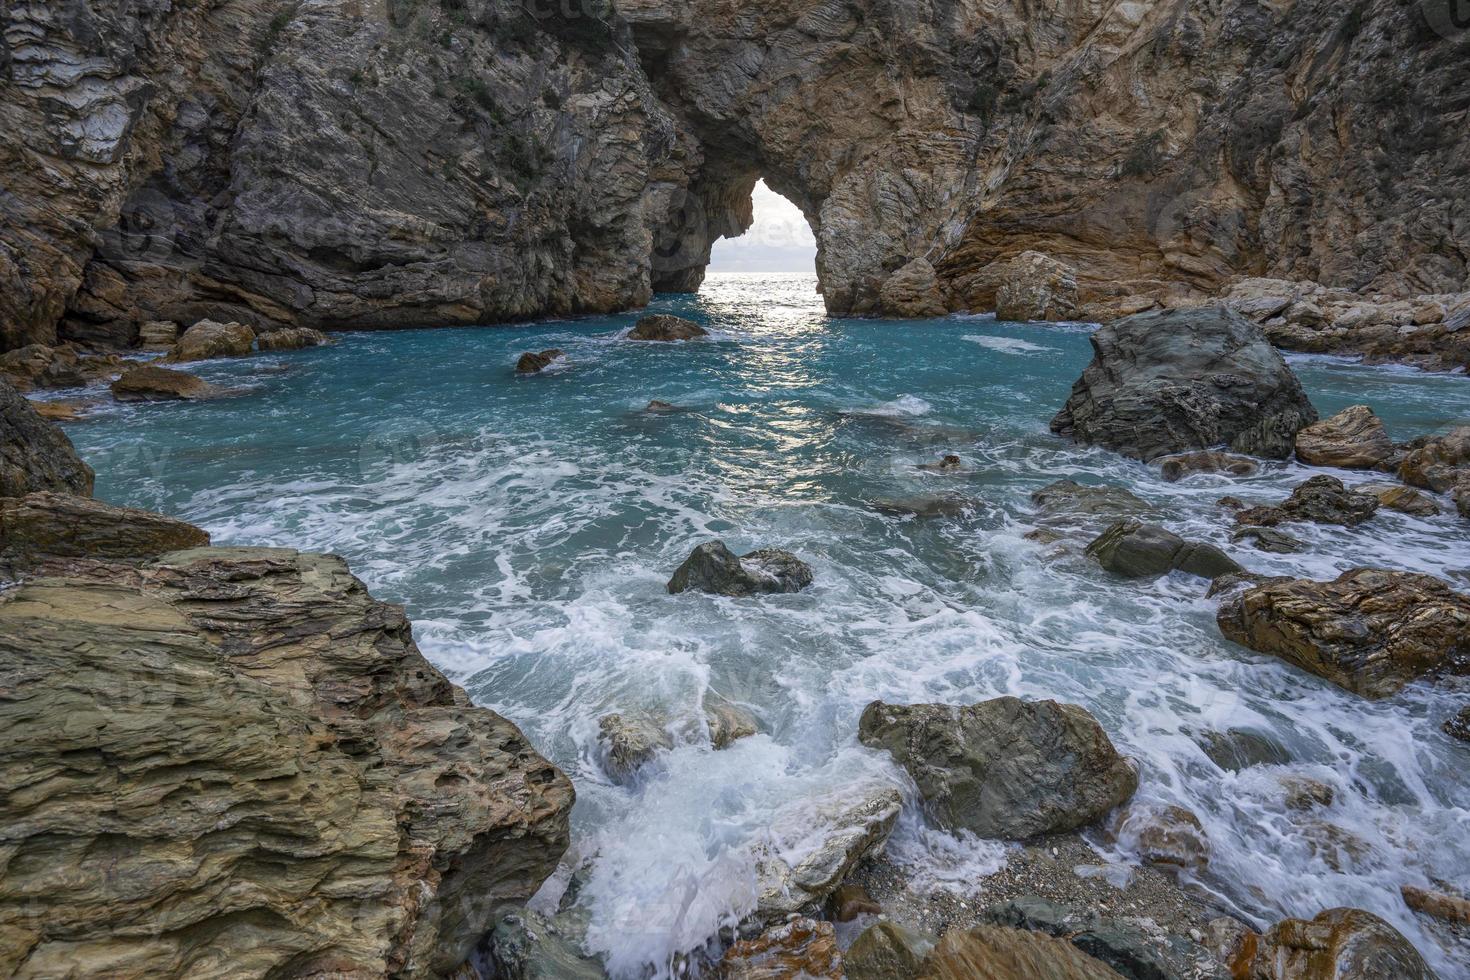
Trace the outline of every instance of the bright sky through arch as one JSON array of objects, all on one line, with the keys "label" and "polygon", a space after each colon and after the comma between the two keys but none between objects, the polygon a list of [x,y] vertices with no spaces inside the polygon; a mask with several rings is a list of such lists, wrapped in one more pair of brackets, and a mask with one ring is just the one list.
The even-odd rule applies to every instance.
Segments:
[{"label": "bright sky through arch", "polygon": [[763,181],[757,181],[753,193],[754,224],[746,233],[737,239],[721,239],[714,244],[708,271],[712,273],[731,272],[812,273],[815,267],[816,245],[810,227],[800,210],[788,200],[770,189]]}]

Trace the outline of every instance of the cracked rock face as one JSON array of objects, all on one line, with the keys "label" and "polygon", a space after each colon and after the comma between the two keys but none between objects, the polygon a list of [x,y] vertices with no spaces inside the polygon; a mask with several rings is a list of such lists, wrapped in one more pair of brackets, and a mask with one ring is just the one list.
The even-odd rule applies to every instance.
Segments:
[{"label": "cracked rock face", "polygon": [[198,548],[130,564],[57,557],[36,567],[37,576],[0,596],[0,717],[0,777],[11,790],[0,803],[9,849],[0,882],[0,972],[17,976],[311,975],[424,977],[449,973],[493,926],[496,906],[530,897],[565,851],[573,792],[567,777],[536,753],[509,720],[476,707],[419,654],[401,608],[375,601],[339,558],[273,549]]},{"label": "cracked rock face", "polygon": [[37,414],[30,401],[5,382],[0,381],[0,497],[22,496],[33,491],[52,491],[90,496],[94,485],[94,472],[77,454],[70,440],[59,427]]}]

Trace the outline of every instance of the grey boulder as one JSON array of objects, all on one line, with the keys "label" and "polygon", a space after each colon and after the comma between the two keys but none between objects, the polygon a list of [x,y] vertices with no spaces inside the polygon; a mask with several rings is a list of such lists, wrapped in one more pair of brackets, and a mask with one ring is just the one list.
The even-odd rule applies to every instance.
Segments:
[{"label": "grey boulder", "polygon": [[1241,566],[1214,545],[1188,541],[1163,528],[1129,519],[1115,522],[1088,546],[1085,553],[1108,571],[1130,578],[1154,577],[1176,570],[1211,579],[1225,574],[1241,572]]},{"label": "grey boulder", "polygon": [[745,596],[763,593],[795,593],[805,588],[812,583],[812,572],[807,564],[788,552],[774,548],[758,549],[738,557],[717,539],[698,546],[674,573],[666,588],[672,594],[678,594],[692,589],[727,596]]},{"label": "grey boulder", "polygon": [[28,400],[8,384],[0,381],[0,496],[21,496],[34,491],[53,491],[90,496],[93,490],[94,476],[92,469],[80,459],[69,439],[59,427],[39,415]]},{"label": "grey boulder", "polygon": [[1084,443],[1099,445],[1144,461],[1170,454],[1225,445],[1235,451],[1273,458],[1286,458],[1294,449],[1296,432],[1317,419],[1317,414],[1291,370],[1257,326],[1231,310],[1208,308],[1141,313],[1099,328],[1091,337],[1095,356],[1073,387],[1068,401],[1051,422],[1051,431]]},{"label": "grey boulder", "polygon": [[1139,782],[1135,767],[1118,752],[1099,723],[1082,707],[1049,700],[1032,701],[1003,697],[968,706],[936,704],[892,705],[876,700],[865,708],[859,724],[859,739],[865,746],[887,750],[910,774],[934,819],[945,828],[969,830],[982,837],[1018,840],[1072,830],[1092,823],[1131,798]]}]

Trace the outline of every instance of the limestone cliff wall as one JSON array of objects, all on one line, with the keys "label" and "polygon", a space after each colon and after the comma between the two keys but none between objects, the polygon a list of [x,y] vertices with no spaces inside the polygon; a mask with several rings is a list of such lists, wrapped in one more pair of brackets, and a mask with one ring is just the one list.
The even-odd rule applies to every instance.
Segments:
[{"label": "limestone cliff wall", "polygon": [[1035,249],[1073,265],[1084,301],[1204,296],[1238,275],[1317,280],[1331,287],[1408,294],[1467,289],[1470,198],[1470,29],[1455,22],[1453,1],[1066,0],[1041,8],[1008,0],[624,0],[184,0],[16,0],[5,10],[0,65],[0,345],[61,338],[127,344],[147,319],[234,318],[265,326],[371,327],[466,323],[639,306],[654,289],[697,289],[713,240],[749,226],[749,189],[759,176],[800,205],[818,234],[821,284],[833,312],[893,313],[883,291],[933,306],[988,309],[994,301],[993,263]]}]

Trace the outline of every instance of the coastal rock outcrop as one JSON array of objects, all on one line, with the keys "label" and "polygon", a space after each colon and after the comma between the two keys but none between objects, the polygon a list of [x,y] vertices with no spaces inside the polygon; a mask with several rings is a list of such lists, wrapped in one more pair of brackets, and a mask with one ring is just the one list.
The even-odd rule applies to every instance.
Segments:
[{"label": "coastal rock outcrop", "polygon": [[1225,637],[1258,652],[1271,654],[1367,698],[1390,696],[1415,679],[1435,671],[1470,673],[1470,599],[1430,575],[1365,568],[1348,571],[1332,581],[1292,580],[1268,582],[1250,588],[1222,602],[1216,618]]},{"label": "coastal rock outcrop", "polygon": [[82,355],[69,346],[47,347],[36,343],[0,355],[0,375],[19,391],[28,391],[38,388],[60,388],[81,387],[118,374],[126,362],[115,355]]},{"label": "coastal rock outcrop", "polygon": [[221,323],[210,320],[201,320],[190,327],[180,336],[170,351],[162,360],[166,362],[186,362],[228,357],[241,357],[250,354],[256,338],[254,330],[247,325],[235,322]]},{"label": "coastal rock outcrop", "polygon": [[554,348],[536,352],[524,352],[517,361],[515,369],[518,374],[536,374],[550,367],[556,360],[565,356],[561,349]]},{"label": "coastal rock outcrop", "polygon": [[967,829],[983,837],[1019,839],[1074,829],[1091,823],[1130,798],[1138,785],[1137,769],[1119,754],[1102,728],[1086,710],[1076,705],[1005,697],[967,706],[936,704],[898,705],[873,702],[862,712],[858,737],[865,746],[887,750],[909,772],[932,815],[945,827]]},{"label": "coastal rock outcrop", "polygon": [[1295,447],[1297,457],[1310,465],[1348,468],[1375,468],[1387,461],[1394,451],[1394,446],[1382,422],[1368,405],[1353,405],[1329,418],[1307,426],[1297,433]]},{"label": "coastal rock outcrop", "polygon": [[627,336],[628,340],[643,341],[668,342],[697,339],[708,335],[708,331],[693,321],[667,314],[655,314],[640,318]]},{"label": "coastal rock outcrop", "polygon": [[776,548],[758,549],[738,557],[720,541],[711,541],[696,547],[675,572],[666,587],[672,595],[693,589],[728,596],[744,596],[766,593],[797,593],[812,583],[811,567],[790,553]]},{"label": "coastal rock outcrop", "polygon": [[0,802],[10,855],[0,873],[0,972],[47,976],[86,970],[120,977],[187,976],[213,972],[425,977],[450,974],[492,927],[498,906],[527,899],[552,871],[567,845],[572,786],[505,718],[475,706],[418,652],[401,608],[375,601],[339,558],[274,549],[195,548],[136,563],[71,559],[63,577],[34,577],[0,597],[0,687],[27,696],[0,700],[0,772],[11,791]]},{"label": "coastal rock outcrop", "polygon": [[213,387],[195,375],[150,364],[144,364],[128,368],[111,386],[110,391],[118,401],[133,402],[192,400],[211,396],[216,391]]},{"label": "coastal rock outcrop", "polygon": [[925,258],[916,258],[899,268],[886,279],[879,294],[879,306],[884,315],[896,318],[910,318],[915,319],[942,316],[948,312],[948,306],[940,290],[933,266]]},{"label": "coastal rock outcrop", "polygon": [[1246,508],[1236,512],[1235,519],[1238,524],[1270,527],[1289,522],[1309,522],[1355,526],[1371,518],[1380,506],[1379,498],[1373,494],[1349,490],[1338,478],[1323,474],[1311,478],[1294,488],[1286,500],[1279,504]]},{"label": "coastal rock outcrop", "polygon": [[1210,579],[1242,570],[1240,565],[1212,544],[1187,541],[1164,528],[1130,519],[1116,522],[1086,547],[1086,554],[1108,571],[1130,578],[1155,577],[1176,570]]},{"label": "coastal rock outcrop", "polygon": [[1391,977],[1401,980],[1439,980],[1411,943],[1387,922],[1370,912],[1353,908],[1334,908],[1321,912],[1313,920],[1283,919],[1261,936],[1247,935],[1230,964],[1232,975],[1250,980],[1376,980]]},{"label": "coastal rock outcrop", "polygon": [[1224,445],[1238,452],[1276,458],[1289,456],[1297,431],[1318,418],[1294,374],[1255,326],[1234,312],[1211,308],[1140,314],[1104,326],[1091,335],[1094,357],[1074,386],[1064,408],[1051,420],[1051,431],[1080,442],[1099,445],[1145,461],[1166,455]]},{"label": "coastal rock outcrop", "polygon": [[77,454],[70,440],[59,427],[39,415],[28,400],[8,384],[0,381],[0,497],[22,496],[30,492],[47,490],[90,496],[94,486],[94,472]]},{"label": "coastal rock outcrop", "polygon": [[1443,435],[1417,441],[1407,452],[1398,469],[1399,478],[1410,485],[1450,494],[1461,516],[1470,519],[1470,426],[1458,426]]}]

